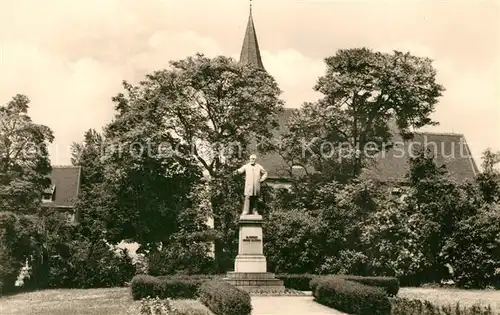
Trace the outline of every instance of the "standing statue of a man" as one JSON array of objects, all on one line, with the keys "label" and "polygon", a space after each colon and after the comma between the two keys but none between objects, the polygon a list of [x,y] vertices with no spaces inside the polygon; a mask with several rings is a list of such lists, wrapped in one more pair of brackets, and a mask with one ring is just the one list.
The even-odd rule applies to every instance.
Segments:
[{"label": "standing statue of a man", "polygon": [[235,171],[235,174],[240,174],[245,173],[245,184],[244,193],[245,199],[244,204],[243,211],[242,215],[251,214],[258,214],[256,205],[257,205],[258,198],[260,195],[261,182],[265,181],[267,177],[267,172],[261,165],[256,163],[257,156],[253,153],[250,157],[250,162],[242,166],[242,167]]}]

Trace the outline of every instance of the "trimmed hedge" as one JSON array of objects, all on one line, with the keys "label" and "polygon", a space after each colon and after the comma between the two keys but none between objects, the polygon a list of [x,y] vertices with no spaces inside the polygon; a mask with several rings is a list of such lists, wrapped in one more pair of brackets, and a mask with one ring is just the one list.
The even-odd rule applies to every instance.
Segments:
[{"label": "trimmed hedge", "polygon": [[311,290],[310,286],[310,282],[313,278],[317,277],[317,275],[311,274],[277,274],[276,277],[278,279],[283,280],[285,288],[292,289],[302,291],[309,291]]},{"label": "trimmed hedge", "polygon": [[400,286],[399,279],[392,277],[368,277],[348,275],[325,275],[303,274],[277,274],[276,278],[283,280],[286,288],[304,291],[314,290],[313,286],[315,285],[314,279],[325,277],[337,277],[346,280],[361,283],[370,286],[383,288],[389,296],[396,296],[399,291]]},{"label": "trimmed hedge", "polygon": [[137,300],[149,297],[152,298],[157,297],[159,292],[160,286],[161,281],[155,277],[147,275],[138,275],[133,277],[130,284],[131,293],[134,300]]},{"label": "trimmed hedge", "polygon": [[250,315],[252,310],[250,294],[231,285],[226,282],[218,280],[211,280],[203,283],[200,289],[200,301],[210,309],[214,314],[221,315]]},{"label": "trimmed hedge", "polygon": [[315,288],[314,294],[315,300],[319,303],[346,313],[360,315],[391,315],[391,304],[388,296],[382,289],[365,285],[357,282],[349,281],[336,277],[322,277],[315,280],[314,284]]},{"label": "trimmed hedge", "polygon": [[142,299],[147,297],[164,299],[168,298],[175,299],[195,299],[198,295],[198,291],[202,283],[209,280],[205,279],[173,278],[164,277],[160,278],[147,275],[138,275],[133,278],[130,285],[132,296],[134,300]]},{"label": "trimmed hedge", "polygon": [[396,296],[399,291],[400,286],[399,279],[392,277],[365,277],[361,276],[343,275],[337,275],[335,276],[348,281],[353,281],[370,286],[382,288],[389,296]]},{"label": "trimmed hedge", "polygon": [[324,279],[331,278],[331,276],[315,276],[317,277],[313,277],[310,282],[309,285],[310,288],[314,297],[316,297],[315,293],[316,291],[317,286],[321,280],[322,281]]}]

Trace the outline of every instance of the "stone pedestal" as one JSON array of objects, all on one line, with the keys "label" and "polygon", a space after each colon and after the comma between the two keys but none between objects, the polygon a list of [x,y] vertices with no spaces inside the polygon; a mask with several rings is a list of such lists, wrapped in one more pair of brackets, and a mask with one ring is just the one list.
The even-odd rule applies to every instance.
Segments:
[{"label": "stone pedestal", "polygon": [[256,291],[261,291],[284,292],[283,281],[275,278],[274,273],[267,273],[267,264],[266,259],[263,253],[262,215],[251,215],[244,215],[240,217],[239,224],[239,241],[238,254],[235,260],[234,272],[228,272],[227,276],[224,280],[233,285],[249,292]]},{"label": "stone pedestal", "polygon": [[262,221],[262,216],[258,215],[246,215],[240,217],[239,224],[239,235],[238,254],[235,261],[235,265],[234,269],[236,273],[265,273],[267,270],[267,264],[265,256],[263,254],[263,244]]}]

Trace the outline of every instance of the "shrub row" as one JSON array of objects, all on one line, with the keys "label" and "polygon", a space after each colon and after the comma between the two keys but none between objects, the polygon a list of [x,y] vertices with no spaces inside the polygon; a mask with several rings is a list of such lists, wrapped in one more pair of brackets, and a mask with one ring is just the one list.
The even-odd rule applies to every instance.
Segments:
[{"label": "shrub row", "polygon": [[382,289],[390,296],[396,296],[400,288],[400,284],[398,279],[394,277],[366,277],[362,276],[342,275],[337,275],[335,276],[348,281],[352,281],[371,286],[378,287]]},{"label": "shrub row", "polygon": [[226,282],[218,280],[211,280],[203,283],[200,289],[200,301],[210,309],[214,314],[221,315],[250,315],[252,310],[250,294],[231,285]]},{"label": "shrub row", "polygon": [[205,279],[185,279],[164,277],[160,278],[147,275],[138,275],[133,278],[130,285],[131,289],[131,293],[134,300],[142,299],[147,297],[164,299],[168,298],[175,299],[181,298],[186,299],[195,299],[198,295],[198,291],[202,283],[209,280]]},{"label": "shrub row", "polygon": [[[185,275],[167,276],[156,277],[147,275],[138,275],[133,278],[130,284],[132,296],[134,300],[145,299],[194,299],[198,297],[203,304],[214,313],[218,315],[249,315],[252,311],[250,296],[248,293],[220,280],[218,276],[211,276],[199,275],[189,276]],[[158,306],[157,302],[154,304]]]},{"label": "shrub row", "polygon": [[390,296],[396,296],[399,291],[400,285],[398,279],[393,277],[369,277],[346,275],[326,275],[302,274],[279,274],[275,276],[283,281],[286,288],[304,291],[315,290],[310,283],[315,284],[314,279],[326,277],[337,277],[345,280],[352,281],[367,285],[382,288]]},{"label": "shrub row", "polygon": [[313,296],[315,296],[316,289],[319,283],[323,280],[329,278],[328,276],[319,276],[312,278],[310,282],[310,288],[312,292]]},{"label": "shrub row", "polygon": [[316,277],[317,277],[317,275],[311,274],[277,274],[276,277],[284,282],[284,286],[289,289],[292,289],[302,291],[309,291],[311,290],[310,285],[311,280]]},{"label": "shrub row", "polygon": [[[346,312],[355,311],[359,314],[364,314],[364,310],[375,308],[381,310],[379,314],[383,314],[387,305],[389,295],[395,296],[399,289],[398,279],[385,277],[366,277],[339,275],[285,274],[281,274],[276,277],[282,279],[286,288],[305,291],[312,290],[315,297],[318,302]],[[234,315],[243,314],[247,309],[246,298],[249,294],[221,281],[222,275],[176,275],[155,277],[147,275],[138,275],[133,278],[130,285],[132,295],[135,300],[142,299],[147,297],[165,299],[193,299],[199,297],[206,306],[214,312],[221,315],[230,310],[233,312],[241,308],[241,312]]]},{"label": "shrub row", "polygon": [[485,306],[475,305],[467,307],[465,306],[461,306],[457,303],[456,305],[440,306],[434,305],[428,301],[413,300],[402,298],[395,298],[391,300],[392,307],[392,311],[391,315],[494,315],[494,313],[490,306]]},{"label": "shrub row", "polygon": [[346,313],[360,315],[391,315],[391,303],[388,296],[382,289],[362,284],[358,282],[348,281],[339,277],[319,277],[314,279],[313,284],[315,288],[313,292],[316,301],[319,303]]}]

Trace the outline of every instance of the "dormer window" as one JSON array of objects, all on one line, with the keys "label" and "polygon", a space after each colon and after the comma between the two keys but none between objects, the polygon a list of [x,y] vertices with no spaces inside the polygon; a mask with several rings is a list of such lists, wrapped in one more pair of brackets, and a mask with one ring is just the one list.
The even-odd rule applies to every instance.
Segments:
[{"label": "dormer window", "polygon": [[391,189],[391,194],[394,196],[400,196],[402,193],[401,189],[397,187],[395,187]]},{"label": "dormer window", "polygon": [[55,185],[51,185],[50,187],[45,190],[44,191],[42,195],[42,202],[52,202],[54,201],[55,193]]}]

